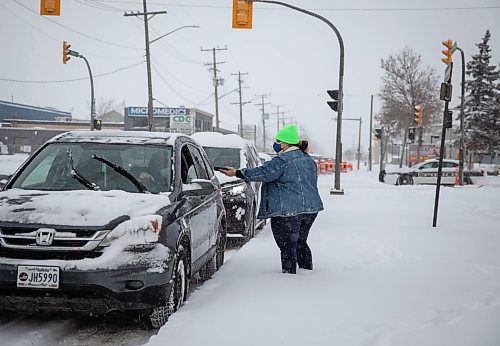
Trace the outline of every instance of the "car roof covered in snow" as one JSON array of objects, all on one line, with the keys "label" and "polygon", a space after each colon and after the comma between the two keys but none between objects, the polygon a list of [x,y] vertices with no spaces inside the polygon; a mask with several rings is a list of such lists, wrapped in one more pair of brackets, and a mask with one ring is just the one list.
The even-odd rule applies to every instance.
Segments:
[{"label": "car roof covered in snow", "polygon": [[238,135],[234,134],[223,134],[216,132],[197,132],[191,135],[192,138],[203,146],[212,147],[233,148],[242,149],[248,146],[254,146],[250,141],[244,139]]},{"label": "car roof covered in snow", "polygon": [[61,134],[51,139],[50,142],[86,142],[107,143],[130,144],[150,144],[173,145],[176,139],[182,136],[188,138],[190,137],[182,134],[159,132],[135,131],[72,131]]}]

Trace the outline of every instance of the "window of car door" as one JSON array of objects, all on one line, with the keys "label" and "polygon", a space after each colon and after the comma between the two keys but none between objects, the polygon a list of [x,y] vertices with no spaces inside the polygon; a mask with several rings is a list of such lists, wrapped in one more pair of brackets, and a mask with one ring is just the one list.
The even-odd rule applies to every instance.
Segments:
[{"label": "window of car door", "polygon": [[200,179],[204,179],[209,180],[210,176],[208,172],[207,173],[207,168],[205,164],[205,162],[198,148],[195,147],[189,144],[189,148],[193,158],[194,158],[194,168],[196,172],[196,177]]},{"label": "window of car door", "polygon": [[423,165],[419,168],[421,170],[426,169],[437,168],[438,166],[438,162],[429,162]]},{"label": "window of car door", "polygon": [[182,184],[190,184],[192,180],[198,178],[195,166],[194,161],[190,152],[188,145],[184,145],[181,150],[181,180]]}]

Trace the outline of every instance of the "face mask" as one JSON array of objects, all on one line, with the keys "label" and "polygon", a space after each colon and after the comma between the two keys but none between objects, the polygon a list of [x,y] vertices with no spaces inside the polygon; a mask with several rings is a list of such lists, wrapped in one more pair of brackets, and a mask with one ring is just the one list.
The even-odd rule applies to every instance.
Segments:
[{"label": "face mask", "polygon": [[279,153],[282,149],[281,144],[276,142],[274,142],[273,146],[273,150],[277,153]]}]

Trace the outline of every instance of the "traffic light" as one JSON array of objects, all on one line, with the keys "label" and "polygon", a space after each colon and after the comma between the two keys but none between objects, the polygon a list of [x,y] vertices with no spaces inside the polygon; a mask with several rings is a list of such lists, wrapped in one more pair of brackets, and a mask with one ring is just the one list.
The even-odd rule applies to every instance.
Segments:
[{"label": "traffic light", "polygon": [[423,121],[423,107],[422,105],[418,105],[414,107],[415,111],[415,118],[414,120],[418,127],[422,127]]},{"label": "traffic light", "polygon": [[409,140],[414,141],[415,139],[416,133],[416,129],[415,127],[411,127],[410,129],[409,127],[408,138]]},{"label": "traffic light", "polygon": [[46,15],[59,16],[60,14],[60,0],[41,0],[40,3],[40,15]]},{"label": "traffic light", "polygon": [[69,53],[70,55],[70,49],[68,49],[72,46],[68,44],[67,41],[63,41],[63,54],[62,58],[63,64],[67,64],[68,60],[70,60]]},{"label": "traffic light", "polygon": [[253,4],[252,0],[233,0],[232,24],[232,28],[252,29],[252,20]]},{"label": "traffic light", "polygon": [[374,129],[375,131],[375,138],[377,139],[381,139],[382,135],[382,128],[376,128]]},{"label": "traffic light", "polygon": [[453,112],[450,110],[448,110],[444,115],[444,128],[452,128],[452,120]]},{"label": "traffic light", "polygon": [[338,102],[339,94],[338,90],[327,90],[328,95],[335,101],[327,101],[327,103],[330,107],[333,110],[337,112],[338,112]]},{"label": "traffic light", "polygon": [[442,61],[447,65],[449,65],[452,61],[452,55],[456,47],[451,39],[449,39],[442,42],[442,44],[448,49],[442,50],[442,52],[445,56],[445,58],[442,58]]}]

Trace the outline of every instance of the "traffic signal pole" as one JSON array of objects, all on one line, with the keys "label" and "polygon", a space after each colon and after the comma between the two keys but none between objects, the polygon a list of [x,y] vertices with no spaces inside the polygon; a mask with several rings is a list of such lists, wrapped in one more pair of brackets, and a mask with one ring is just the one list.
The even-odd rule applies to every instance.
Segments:
[{"label": "traffic signal pole", "polygon": [[85,62],[87,66],[90,78],[91,94],[91,112],[90,125],[90,129],[92,132],[95,128],[94,124],[95,120],[95,106],[94,91],[94,87],[93,78],[90,66],[87,59],[82,55],[80,53],[78,57],[82,58]]},{"label": "traffic signal pole", "polygon": [[88,61],[83,55],[76,51],[70,50],[71,45],[70,45],[65,41],[63,41],[63,64],[68,64],[66,63],[70,60],[70,56],[81,58],[85,61],[89,73],[91,90],[90,105],[91,109],[90,120],[90,129],[92,132],[95,128],[95,107],[94,86],[92,72]]},{"label": "traffic signal pole", "polygon": [[275,4],[290,8],[297,11],[314,17],[324,22],[333,30],[337,37],[339,42],[340,52],[339,77],[338,96],[338,107],[337,124],[336,139],[335,170],[334,185],[330,192],[331,195],[343,195],[344,191],[340,187],[340,177],[342,157],[342,145],[341,138],[342,122],[343,100],[343,87],[344,65],[344,45],[342,37],[338,30],[329,20],[318,14],[283,2],[271,0],[250,0],[251,2]]}]

